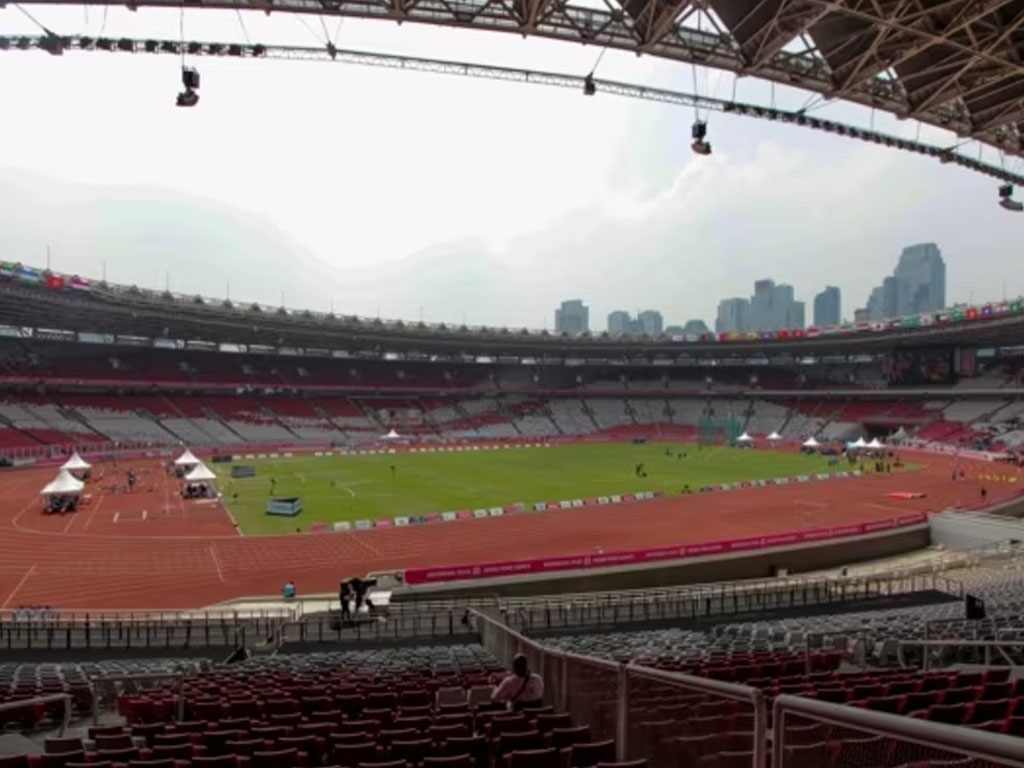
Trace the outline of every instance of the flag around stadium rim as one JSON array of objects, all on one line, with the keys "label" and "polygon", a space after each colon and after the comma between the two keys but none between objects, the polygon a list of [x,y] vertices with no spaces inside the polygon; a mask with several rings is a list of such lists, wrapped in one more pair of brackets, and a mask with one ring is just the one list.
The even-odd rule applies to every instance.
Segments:
[{"label": "flag around stadium rim", "polygon": [[691,544],[665,548],[587,554],[496,562],[472,565],[432,567],[405,569],[404,582],[410,586],[468,580],[634,565],[740,552],[746,552],[775,547],[847,538],[923,524],[927,521],[926,513],[915,513],[894,518],[838,527],[809,529],[772,535]]}]

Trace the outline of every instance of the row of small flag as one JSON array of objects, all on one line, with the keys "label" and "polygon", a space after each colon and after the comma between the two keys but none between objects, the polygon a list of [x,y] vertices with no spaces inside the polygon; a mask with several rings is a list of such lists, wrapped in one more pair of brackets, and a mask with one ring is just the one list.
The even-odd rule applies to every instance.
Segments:
[{"label": "row of small flag", "polygon": [[91,291],[91,282],[76,275],[67,276],[48,271],[25,266],[19,263],[0,262],[0,279],[36,285],[42,285],[53,290],[61,290],[70,289],[82,291]]}]

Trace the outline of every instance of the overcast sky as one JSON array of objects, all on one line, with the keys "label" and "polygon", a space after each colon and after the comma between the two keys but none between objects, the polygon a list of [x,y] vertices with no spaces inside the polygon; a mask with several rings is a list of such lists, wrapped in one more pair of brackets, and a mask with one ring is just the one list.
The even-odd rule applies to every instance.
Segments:
[{"label": "overcast sky", "polygon": [[[846,317],[893,266],[903,245],[934,240],[947,260],[949,300],[986,300],[1024,293],[1023,219],[996,206],[996,182],[928,159],[801,129],[717,114],[708,117],[713,156],[696,158],[688,150],[693,110],[535,86],[319,63],[198,59],[202,100],[195,110],[175,109],[180,61],[173,56],[0,53],[3,117],[0,123],[0,258],[44,266],[48,246],[53,269],[139,285],[270,303],[364,315],[492,325],[552,327],[554,307],[564,298],[583,298],[591,307],[592,328],[602,330],[610,310],[660,309],[669,323],[713,318],[719,298],[751,294],[753,280],[766,276],[792,285],[806,302],[827,283],[841,286]],[[340,47],[431,56],[585,74],[598,56],[596,49],[489,33],[326,19],[326,31]],[[237,14],[188,11],[184,23],[188,39],[319,45],[325,40],[322,21],[278,15]],[[178,39],[178,13],[27,6],[40,22],[58,33]],[[609,51],[597,76],[692,91],[693,68]],[[737,99],[799,108],[807,96],[743,79],[736,87]],[[697,71],[698,91],[727,97],[734,87],[731,74]],[[0,14],[2,33],[37,33],[35,26],[10,4]],[[816,114],[867,125],[873,118],[860,108],[830,104]],[[874,115],[875,127],[913,138],[918,125]]]}]

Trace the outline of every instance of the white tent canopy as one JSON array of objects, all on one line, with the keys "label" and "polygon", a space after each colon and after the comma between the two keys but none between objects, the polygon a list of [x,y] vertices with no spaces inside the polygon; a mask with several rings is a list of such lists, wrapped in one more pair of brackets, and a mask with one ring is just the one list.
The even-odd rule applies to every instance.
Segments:
[{"label": "white tent canopy", "polygon": [[185,450],[185,452],[175,460],[174,464],[177,466],[182,466],[186,467],[199,465],[201,463],[199,459],[194,456],[190,450]]},{"label": "white tent canopy", "polygon": [[41,492],[42,495],[68,495],[80,493],[84,487],[84,482],[76,478],[66,469],[62,468],[55,479],[46,485]]},{"label": "white tent canopy", "polygon": [[394,440],[399,438],[400,436],[393,427],[385,436],[384,434],[384,439]]},{"label": "white tent canopy", "polygon": [[77,451],[62,465],[61,469],[72,471],[80,471],[89,469],[92,466],[82,458]]},{"label": "white tent canopy", "polygon": [[868,446],[868,444],[861,435],[851,445],[855,448],[863,448]]},{"label": "white tent canopy", "polygon": [[754,438],[746,432],[744,432],[737,438],[737,442],[753,442]]},{"label": "white tent canopy", "polygon": [[776,431],[772,431],[767,437],[768,440],[776,441],[782,439],[782,436]]},{"label": "white tent canopy", "polygon": [[883,445],[877,437],[872,439],[869,443],[865,446],[871,449],[879,449],[883,447]]},{"label": "white tent canopy", "polygon": [[206,482],[216,480],[216,475],[203,463],[199,462],[196,467],[185,475],[184,480],[188,482]]},{"label": "white tent canopy", "polygon": [[820,443],[812,436],[803,442],[803,447],[812,448],[820,446]]},{"label": "white tent canopy", "polygon": [[901,440],[905,439],[909,436],[903,426],[900,426],[898,430],[890,436],[889,440]]}]

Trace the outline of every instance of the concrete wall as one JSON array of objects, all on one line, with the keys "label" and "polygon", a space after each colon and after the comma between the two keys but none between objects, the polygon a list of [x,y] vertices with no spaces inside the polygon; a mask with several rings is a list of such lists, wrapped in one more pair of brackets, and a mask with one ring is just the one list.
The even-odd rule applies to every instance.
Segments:
[{"label": "concrete wall", "polygon": [[768,551],[723,555],[665,564],[595,572],[575,571],[542,578],[520,577],[445,585],[423,589],[397,589],[392,594],[392,600],[453,598],[480,595],[523,596],[626,589],[635,589],[771,577],[777,569],[787,569],[792,574],[836,567],[904,553],[927,547],[930,542],[929,526],[923,525],[906,530],[865,535],[852,540],[775,549]]},{"label": "concrete wall", "polygon": [[929,522],[933,544],[940,544],[954,550],[962,550],[1000,541],[1013,540],[1024,541],[1024,521],[1015,517],[1006,517],[984,513],[964,513],[947,512],[931,516]]}]

